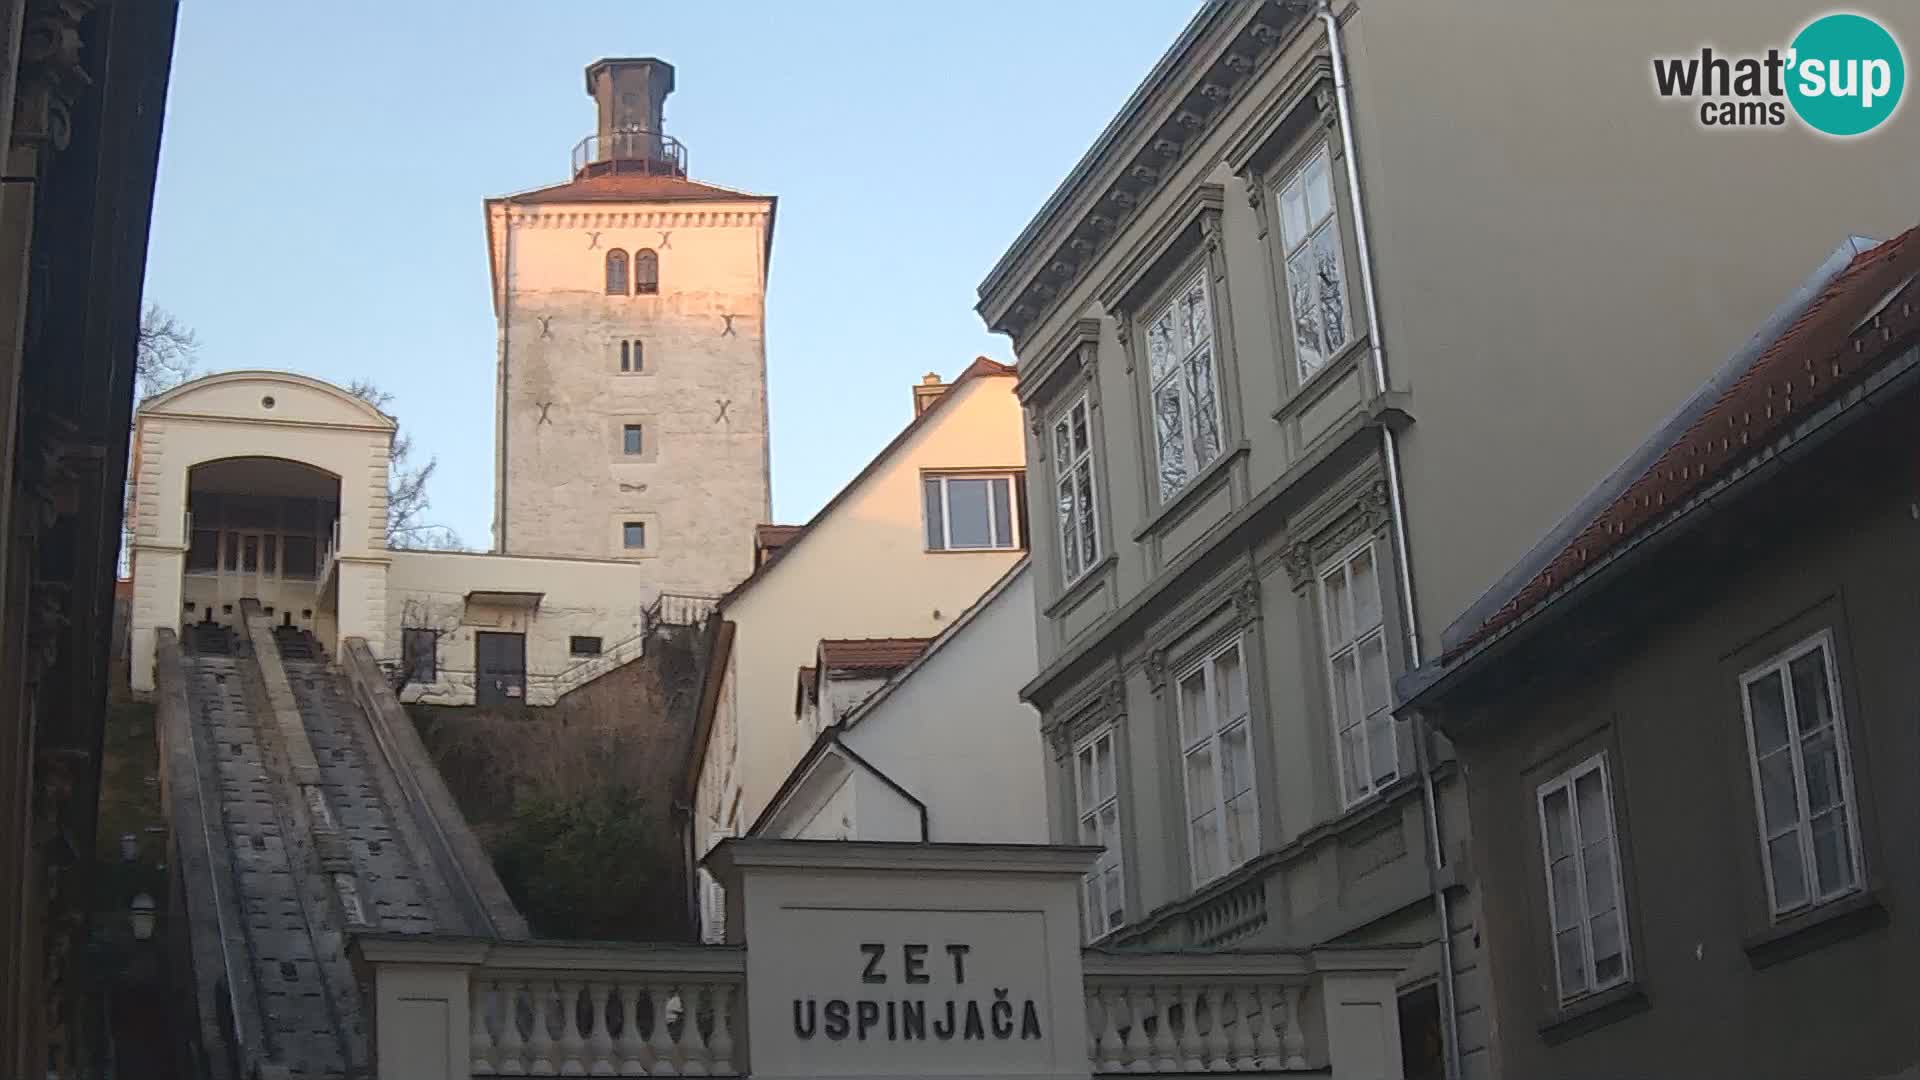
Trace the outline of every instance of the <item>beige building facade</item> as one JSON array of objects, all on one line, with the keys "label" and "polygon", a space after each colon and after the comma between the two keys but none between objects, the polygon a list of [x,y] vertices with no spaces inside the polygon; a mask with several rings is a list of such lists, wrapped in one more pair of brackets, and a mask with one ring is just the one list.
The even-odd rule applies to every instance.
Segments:
[{"label": "beige building facade", "polygon": [[308,635],[333,657],[341,655],[349,638],[363,638],[373,656],[400,677],[403,700],[444,705],[511,703],[545,705],[640,655],[649,592],[645,565],[632,561],[389,549],[386,534],[388,451],[396,423],[363,400],[320,380],[284,372],[238,371],[197,379],[144,402],[136,414],[133,440],[131,678],[135,690],[153,690],[156,633],[164,627],[187,639],[197,625],[239,630],[243,600],[257,600],[273,625]]},{"label": "beige building facade", "polygon": [[716,597],[751,571],[752,527],[771,518],[764,317],[775,200],[689,179],[686,148],[662,132],[662,103],[674,84],[672,66],[653,59],[602,60],[587,68],[588,90],[599,106],[599,130],[575,148],[571,180],[562,184],[486,201],[486,218],[499,346],[496,431],[495,551],[633,560],[647,565],[647,579],[659,590]]},{"label": "beige building facade", "polygon": [[1023,523],[1016,510],[1024,477],[1020,407],[1011,369],[980,358],[935,397],[916,391],[913,421],[808,523],[721,600],[717,612],[726,645],[709,657],[687,782],[693,807],[689,844],[697,856],[722,837],[744,835],[807,751],[817,731],[796,721],[796,691],[801,669],[817,663],[822,639],[933,638],[945,630],[1024,555]]},{"label": "beige building facade", "polygon": [[[1049,734],[1054,836],[1066,839],[1096,807],[1117,806],[1120,898],[1087,932],[1112,942],[1201,947],[1396,941],[1425,943],[1400,981],[1409,1075],[1487,1075],[1489,1024],[1461,789],[1449,747],[1393,714],[1392,677],[1438,649],[1447,625],[1797,285],[1795,275],[1852,233],[1890,236],[1915,216],[1920,134],[1910,110],[1867,139],[1828,140],[1796,128],[1735,133],[1703,131],[1692,108],[1656,97],[1650,59],[1700,49],[1783,45],[1810,13],[1785,2],[1616,13],[1572,2],[1498,5],[1479,16],[1394,0],[1314,5],[1218,0],[1204,7],[980,287],[982,317],[1014,341],[1027,413],[1034,521],[1040,673],[1026,689]],[[1892,27],[1911,41],[1920,31],[1903,12]]]}]

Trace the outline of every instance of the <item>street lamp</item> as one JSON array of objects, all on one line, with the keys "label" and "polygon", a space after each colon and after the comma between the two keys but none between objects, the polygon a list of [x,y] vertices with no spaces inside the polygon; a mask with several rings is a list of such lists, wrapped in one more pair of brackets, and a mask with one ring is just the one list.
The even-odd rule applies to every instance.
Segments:
[{"label": "street lamp", "polygon": [[143,892],[135,896],[131,902],[130,919],[134,938],[138,941],[146,941],[152,937],[156,919],[156,903],[151,896]]}]

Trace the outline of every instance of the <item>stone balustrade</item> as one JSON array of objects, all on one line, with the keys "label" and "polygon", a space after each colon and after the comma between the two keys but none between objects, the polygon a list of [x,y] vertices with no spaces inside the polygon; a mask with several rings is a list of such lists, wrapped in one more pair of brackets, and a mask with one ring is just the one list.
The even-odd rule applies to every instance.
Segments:
[{"label": "stone balustrade", "polygon": [[1084,959],[1089,1064],[1093,1073],[1144,1072],[1271,1072],[1309,1069],[1309,1042],[1303,1020],[1303,1001],[1312,981],[1309,959],[1298,953],[1135,953],[1088,951]]}]

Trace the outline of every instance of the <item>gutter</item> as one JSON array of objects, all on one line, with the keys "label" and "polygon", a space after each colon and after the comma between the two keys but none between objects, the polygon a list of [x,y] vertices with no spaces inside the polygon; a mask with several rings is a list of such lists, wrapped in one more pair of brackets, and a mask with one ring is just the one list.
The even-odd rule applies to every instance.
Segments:
[{"label": "gutter", "polygon": [[[1345,163],[1345,177],[1353,219],[1376,393],[1386,393],[1391,386],[1385,351],[1354,127],[1354,110],[1339,21],[1329,0],[1318,0],[1317,14],[1325,27]],[[1430,730],[1425,718],[1414,717],[1412,734],[1426,827],[1428,883],[1438,924],[1441,964],[1438,982],[1443,1018],[1444,1064],[1446,1080],[1459,1080],[1462,1072],[1450,906],[1441,874],[1445,859],[1431,765]],[[1381,425],[1381,452],[1386,479],[1409,671],[1422,665],[1420,630],[1411,562],[1404,489],[1396,429],[1390,425]]]}]

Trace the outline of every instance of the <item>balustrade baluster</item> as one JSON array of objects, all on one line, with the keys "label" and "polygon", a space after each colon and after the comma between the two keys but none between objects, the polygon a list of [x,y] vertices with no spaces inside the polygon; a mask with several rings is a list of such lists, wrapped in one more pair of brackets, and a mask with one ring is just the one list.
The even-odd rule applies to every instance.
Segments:
[{"label": "balustrade baluster", "polygon": [[550,1025],[554,984],[541,979],[529,984],[532,1008],[532,1021],[528,1046],[528,1075],[539,1076],[557,1075],[554,1060],[554,1043]]},{"label": "balustrade baluster", "polygon": [[1167,1072],[1178,1071],[1180,1065],[1174,1027],[1175,1006],[1177,1001],[1174,988],[1162,985],[1152,987],[1148,991],[1156,1020],[1152,1046],[1154,1071]]},{"label": "balustrade baluster", "polygon": [[500,984],[501,1016],[497,1073],[504,1076],[525,1076],[527,1068],[525,1042],[520,1025],[520,1015],[523,998],[527,993],[527,984],[517,980]]},{"label": "balustrade baluster", "polygon": [[704,988],[700,984],[684,983],[677,988],[683,1007],[683,1023],[681,1041],[684,1051],[684,1061],[683,1076],[705,1076],[709,1074],[708,1047],[699,1025],[699,1010]]},{"label": "balustrade baluster", "polygon": [[1124,1063],[1119,1054],[1120,1034],[1115,1020],[1119,1010],[1115,1000],[1120,992],[1116,987],[1108,986],[1097,989],[1093,997],[1098,1009],[1098,1028],[1094,1029],[1094,1017],[1089,1016],[1089,1026],[1092,1036],[1089,1058],[1100,1071],[1118,1071]]},{"label": "balustrade baluster", "polygon": [[1209,1000],[1209,1031],[1205,1046],[1208,1057],[1208,1067],[1210,1071],[1230,1071],[1234,1066],[1228,1032],[1228,1022],[1230,1018],[1229,987],[1217,984],[1203,989]]},{"label": "balustrade baluster", "polygon": [[1307,1067],[1305,1054],[1306,1046],[1305,1034],[1300,1021],[1300,1002],[1302,990],[1299,986],[1288,986],[1283,989],[1284,1007],[1283,1011],[1284,1027],[1282,1037],[1282,1046],[1285,1057],[1285,1067],[1295,1069],[1303,1069]]},{"label": "balustrade baluster", "polygon": [[643,991],[638,983],[628,981],[618,984],[622,1022],[622,1030],[618,1040],[619,1076],[642,1076],[648,1073],[645,1057],[647,1046],[640,1032],[640,998]]},{"label": "balustrade baluster", "polygon": [[611,1076],[616,1074],[613,1058],[612,1037],[607,1018],[607,1007],[609,995],[609,985],[601,980],[588,983],[587,993],[590,1001],[592,1028],[587,1047],[588,1073],[593,1076]]},{"label": "balustrade baluster", "polygon": [[584,1076],[587,1072],[585,1060],[585,1041],[579,1025],[579,1011],[581,983],[576,981],[558,983],[560,1022],[560,1051],[561,1059],[560,1076]]},{"label": "balustrade baluster", "polygon": [[667,1003],[670,992],[669,988],[659,984],[647,984],[646,991],[650,1006],[652,1024],[649,1042],[652,1058],[650,1076],[673,1076],[678,1075],[675,1059],[675,1048],[668,1027]]},{"label": "balustrade baluster", "polygon": [[734,988],[730,983],[717,983],[712,987],[713,1011],[713,1033],[709,1045],[712,1055],[711,1074],[716,1075],[731,1075],[736,1071],[732,1061],[733,1041],[731,1030],[731,1007]]},{"label": "balustrade baluster", "polygon": [[1131,1071],[1147,1071],[1152,1067],[1147,1051],[1149,1043],[1143,1024],[1142,1012],[1136,991],[1123,985],[1114,988],[1113,997],[1118,1037],[1115,1053],[1116,1068]]},{"label": "balustrade baluster", "polygon": [[1197,1016],[1200,992],[1197,988],[1181,985],[1175,987],[1174,993],[1181,1006],[1179,1029],[1176,1035],[1182,1071],[1191,1072],[1204,1071],[1205,1066]]},{"label": "balustrade baluster", "polygon": [[488,1028],[489,1002],[498,996],[493,990],[491,984],[476,979],[471,981],[470,1000],[470,1018],[471,1022],[470,1053],[471,1058],[470,1071],[473,1076],[496,1076],[495,1038]]},{"label": "balustrade baluster", "polygon": [[1281,1059],[1278,1025],[1281,1021],[1281,997],[1278,988],[1261,986],[1254,989],[1253,996],[1257,1014],[1249,1020],[1253,1025],[1254,1060],[1251,1068],[1261,1071],[1271,1071],[1279,1066]]}]

